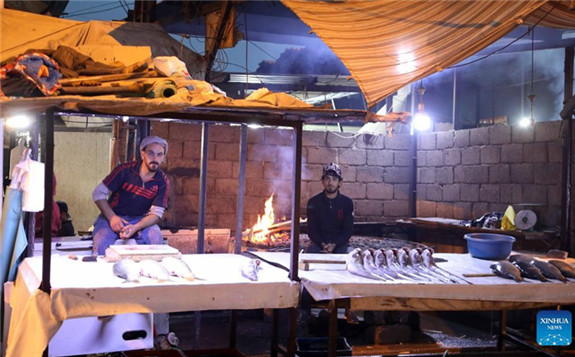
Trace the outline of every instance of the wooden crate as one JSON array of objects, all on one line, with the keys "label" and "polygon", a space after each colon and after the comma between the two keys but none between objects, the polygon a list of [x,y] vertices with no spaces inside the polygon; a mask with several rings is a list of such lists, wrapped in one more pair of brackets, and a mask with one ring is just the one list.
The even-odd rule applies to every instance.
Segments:
[{"label": "wooden crate", "polygon": [[[168,245],[177,249],[183,254],[193,254],[197,253],[197,244],[198,230],[181,229],[174,233],[169,230],[162,230],[163,237],[168,240]],[[204,253],[228,253],[230,236],[230,229],[204,229]]]}]

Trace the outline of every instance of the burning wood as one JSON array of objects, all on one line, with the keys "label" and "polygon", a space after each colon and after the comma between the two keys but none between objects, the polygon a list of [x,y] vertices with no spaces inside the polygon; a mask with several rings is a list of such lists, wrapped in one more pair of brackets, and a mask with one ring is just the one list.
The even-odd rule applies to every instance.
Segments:
[{"label": "burning wood", "polygon": [[[267,229],[268,230],[268,234],[271,234],[276,233],[282,231],[291,231],[291,225],[292,221],[290,220],[286,220],[288,221],[284,221],[270,225]],[[262,228],[256,229],[250,228],[245,231],[241,234],[245,237],[246,236],[250,237],[254,235],[252,234],[257,234],[261,233],[264,229]],[[300,219],[300,224],[302,223],[306,223],[308,219]]]},{"label": "burning wood", "polygon": [[[265,247],[285,245],[289,245],[290,241],[290,234],[292,221],[290,220],[274,223],[275,217],[273,207],[273,193],[265,203],[265,212],[262,216],[258,215],[257,223],[252,227],[242,232],[242,238],[248,245]],[[308,220],[300,219],[300,224]]]}]

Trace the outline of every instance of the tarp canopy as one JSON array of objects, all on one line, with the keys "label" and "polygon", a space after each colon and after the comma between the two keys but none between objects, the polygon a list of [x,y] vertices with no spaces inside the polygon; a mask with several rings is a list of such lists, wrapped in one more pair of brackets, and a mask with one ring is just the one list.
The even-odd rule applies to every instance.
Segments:
[{"label": "tarp canopy", "polygon": [[536,24],[550,27],[565,28],[575,28],[575,11],[569,11],[570,1],[544,1],[536,0],[514,1],[472,1],[466,0],[432,1],[426,0],[322,1],[281,0],[289,8],[317,34],[345,64],[365,96],[368,106],[372,106],[404,86],[454,65],[493,43],[521,24]]},{"label": "tarp canopy", "polygon": [[[0,9],[1,28],[0,35],[0,61],[23,54],[30,49],[42,49],[55,50],[61,45],[76,48],[83,45],[108,46],[145,46],[150,48],[152,57],[163,56],[176,56],[185,63],[192,77],[196,79],[204,79],[205,62],[202,56],[181,45],[177,40],[173,38],[157,24],[113,21],[93,21],[85,22],[62,19],[9,9]],[[130,62],[129,51],[124,51],[121,56],[129,56],[123,62]],[[134,57],[131,63],[123,63],[127,66],[139,60]]]}]

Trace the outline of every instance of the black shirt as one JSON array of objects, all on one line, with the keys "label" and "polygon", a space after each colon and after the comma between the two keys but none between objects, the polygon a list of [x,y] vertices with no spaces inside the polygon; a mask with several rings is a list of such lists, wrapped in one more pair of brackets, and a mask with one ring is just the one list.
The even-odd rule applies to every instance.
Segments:
[{"label": "black shirt", "polygon": [[353,202],[350,198],[338,192],[338,194],[335,198],[331,199],[326,196],[325,191],[309,199],[307,206],[307,215],[308,237],[315,243],[321,246],[321,243],[336,243],[336,246],[348,243],[353,231],[353,213],[354,209]]}]

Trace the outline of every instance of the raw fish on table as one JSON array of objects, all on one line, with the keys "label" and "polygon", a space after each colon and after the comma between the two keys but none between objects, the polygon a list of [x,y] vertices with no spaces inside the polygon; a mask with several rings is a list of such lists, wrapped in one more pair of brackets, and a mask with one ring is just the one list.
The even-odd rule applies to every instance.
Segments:
[{"label": "raw fish on table", "polygon": [[168,271],[169,275],[179,277],[191,281],[195,280],[195,277],[190,267],[183,260],[173,257],[164,257],[161,262],[161,265]]},{"label": "raw fish on table", "polygon": [[241,266],[241,274],[246,278],[252,281],[257,281],[258,279],[258,270],[261,269],[260,266],[261,262],[257,259],[251,259],[245,263]]},{"label": "raw fish on table", "polygon": [[160,262],[150,259],[144,259],[139,262],[141,270],[140,275],[146,277],[160,281],[165,281],[169,280],[169,274],[165,267],[160,264]]},{"label": "raw fish on table", "polygon": [[139,281],[140,273],[140,264],[130,259],[125,258],[120,260],[113,265],[113,273],[117,276],[124,279],[129,282],[135,282]]}]

